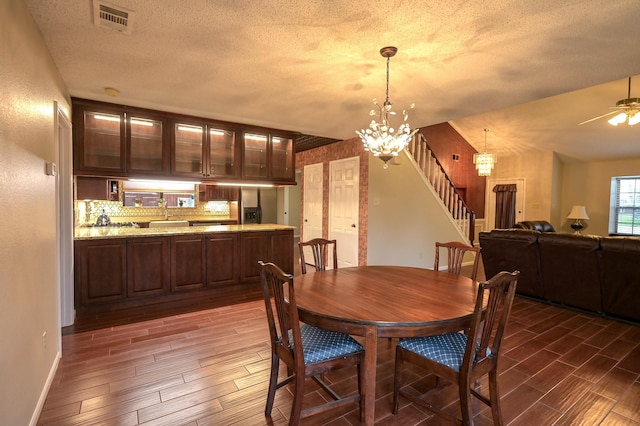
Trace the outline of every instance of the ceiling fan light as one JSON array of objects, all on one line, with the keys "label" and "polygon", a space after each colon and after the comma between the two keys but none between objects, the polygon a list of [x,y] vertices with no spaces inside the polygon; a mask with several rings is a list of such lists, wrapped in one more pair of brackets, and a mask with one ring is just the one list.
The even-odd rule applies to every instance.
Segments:
[{"label": "ceiling fan light", "polygon": [[637,111],[633,111],[633,113],[629,115],[628,120],[628,125],[632,126],[636,124],[640,123],[640,115]]},{"label": "ceiling fan light", "polygon": [[625,112],[621,112],[610,119],[608,120],[609,124],[616,126],[625,122],[627,118],[627,114]]}]

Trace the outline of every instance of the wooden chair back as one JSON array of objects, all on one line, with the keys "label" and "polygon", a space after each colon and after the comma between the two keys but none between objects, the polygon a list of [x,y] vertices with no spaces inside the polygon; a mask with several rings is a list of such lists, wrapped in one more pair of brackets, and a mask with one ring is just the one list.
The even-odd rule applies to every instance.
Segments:
[{"label": "wooden chair back", "polygon": [[[322,271],[328,269],[338,269],[337,246],[337,241],[320,238],[316,238],[305,242],[300,242],[298,243],[300,255],[301,273],[306,274],[307,271],[306,266],[314,266],[316,271]],[[304,251],[304,247],[310,247],[313,255],[313,264],[308,262],[305,258]],[[332,264],[329,263],[330,257]]]},{"label": "wooden chair back", "polygon": [[434,270],[439,270],[440,254],[440,249],[442,248],[447,250],[447,271],[452,274],[460,275],[463,264],[464,258],[467,253],[473,253],[474,257],[472,270],[470,278],[476,281],[480,256],[480,247],[476,247],[456,241],[451,242],[435,242],[435,255]]},{"label": "wooden chair back", "polygon": [[[293,287],[293,276],[285,273],[275,264],[260,261],[262,284],[271,343],[280,357],[288,365],[292,364],[295,354],[288,348],[295,347],[301,348],[301,341],[298,314]],[[289,329],[291,332],[293,340],[290,341]],[[289,300],[287,304],[287,293]]]},{"label": "wooden chair back", "polygon": [[482,369],[472,376],[479,376],[491,370],[483,367],[483,363],[491,363],[491,368],[495,368],[500,352],[503,337],[514,299],[519,271],[511,273],[502,271],[491,279],[479,284],[473,316],[468,336],[477,336],[478,340],[469,338],[460,372]]},{"label": "wooden chair back", "polygon": [[[323,380],[324,374],[345,367],[358,366],[358,391],[362,385],[361,367],[364,357],[364,351],[361,345],[351,337],[345,334],[317,328],[300,323],[295,295],[293,276],[285,273],[276,264],[259,261],[263,292],[272,350],[271,368],[265,415],[270,417],[275,399],[276,390],[290,383],[294,383],[293,400],[289,421],[289,425],[298,425],[302,419],[316,414],[360,402],[361,398],[360,392],[341,397]],[[303,408],[303,398],[305,394],[305,380],[310,377],[330,396],[330,401]],[[336,344],[337,354],[326,346],[334,342],[337,334],[353,342],[354,349],[346,350],[343,354],[339,353],[340,344]],[[305,343],[310,343],[307,348],[312,359],[319,349],[329,354],[315,360],[305,363]],[[284,380],[278,381],[280,360],[287,366],[288,375]],[[360,418],[364,415],[363,407],[360,405]],[[307,333],[303,340],[303,332]],[[318,346],[318,339],[322,344]]]},{"label": "wooden chair back", "polygon": [[[455,332],[442,335],[412,338],[401,341],[396,348],[396,358],[393,405],[393,414],[398,413],[399,395],[434,412],[443,418],[452,419],[458,424],[466,425],[473,424],[472,395],[485,404],[490,406],[494,424],[503,425],[498,388],[498,362],[502,340],[514,298],[519,270],[512,273],[501,272],[489,280],[478,285],[475,307],[469,327],[464,329],[464,333]],[[409,392],[402,385],[402,372],[405,361],[415,364],[436,376],[436,387],[421,395],[416,395],[414,391]],[[443,389],[439,384],[440,378],[458,385],[461,414],[461,418],[454,417],[450,412],[431,403],[429,395]],[[476,383],[483,375],[488,375],[489,395],[483,394],[476,387]],[[460,342],[463,338],[465,343],[463,349]],[[445,352],[448,356],[442,357]]]}]

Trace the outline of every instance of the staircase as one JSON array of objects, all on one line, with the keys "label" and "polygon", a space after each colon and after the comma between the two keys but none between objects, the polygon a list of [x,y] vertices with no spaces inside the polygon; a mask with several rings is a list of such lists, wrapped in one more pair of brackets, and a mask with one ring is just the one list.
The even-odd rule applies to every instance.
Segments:
[{"label": "staircase", "polygon": [[457,191],[453,183],[446,173],[442,166],[429,147],[426,139],[421,132],[417,132],[408,147],[406,148],[417,168],[421,170],[425,178],[431,185],[433,189],[442,202],[447,211],[449,211],[454,221],[462,234],[467,238],[469,243],[473,245],[475,230],[475,213],[468,209],[464,201]]}]

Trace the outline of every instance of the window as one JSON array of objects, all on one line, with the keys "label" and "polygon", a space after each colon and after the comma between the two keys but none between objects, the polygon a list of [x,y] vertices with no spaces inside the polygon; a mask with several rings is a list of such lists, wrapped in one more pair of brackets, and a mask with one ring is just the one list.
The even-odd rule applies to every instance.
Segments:
[{"label": "window", "polygon": [[609,234],[622,235],[640,235],[640,176],[633,176],[629,177],[616,177],[612,178],[611,189],[611,209],[609,229]]}]

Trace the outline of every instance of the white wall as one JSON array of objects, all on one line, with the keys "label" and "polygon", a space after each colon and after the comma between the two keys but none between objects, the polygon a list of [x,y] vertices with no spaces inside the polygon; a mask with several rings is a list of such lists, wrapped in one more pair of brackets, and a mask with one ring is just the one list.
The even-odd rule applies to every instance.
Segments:
[{"label": "white wall", "polygon": [[367,265],[396,265],[422,267],[432,269],[434,265],[435,249],[435,241],[464,241],[449,218],[449,214],[426,187],[418,172],[409,164],[409,160],[403,152],[399,158],[400,166],[390,165],[386,171],[382,167],[382,161],[371,158],[369,164],[368,243]]},{"label": "white wall", "polygon": [[[0,224],[0,340],[0,423],[8,425],[26,425],[33,421],[53,373],[60,353],[59,296],[56,232],[56,179],[45,174],[45,163],[57,162],[58,154],[54,130],[54,101],[58,102],[70,117],[70,100],[64,85],[35,24],[22,0],[2,0],[0,4],[0,56],[2,60],[0,71],[0,202],[2,209]],[[46,332],[46,346],[42,341]]]}]

